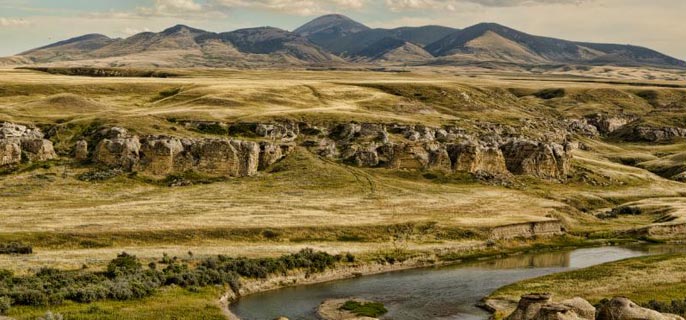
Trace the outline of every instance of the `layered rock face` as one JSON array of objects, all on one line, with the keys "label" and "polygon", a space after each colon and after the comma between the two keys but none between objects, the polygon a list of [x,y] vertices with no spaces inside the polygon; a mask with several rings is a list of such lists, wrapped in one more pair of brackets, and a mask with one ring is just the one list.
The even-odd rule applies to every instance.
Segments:
[{"label": "layered rock face", "polygon": [[5,122],[0,124],[0,166],[17,164],[23,161],[22,157],[25,156],[27,161],[44,161],[54,159],[57,157],[52,144],[49,140],[44,139],[43,133],[38,129]]},{"label": "layered rock face", "polygon": [[457,128],[433,128],[422,126],[410,126],[371,124],[360,124],[350,123],[336,126],[326,135],[317,140],[310,141],[307,145],[313,146],[314,151],[323,156],[339,159],[351,164],[362,167],[383,167],[395,169],[433,170],[447,172],[458,172],[481,173],[497,176],[513,174],[518,175],[528,175],[548,179],[565,179],[570,172],[572,144],[534,141],[497,135],[478,137],[466,134]]},{"label": "layered rock face", "polygon": [[[139,137],[122,128],[116,127],[104,129],[74,144],[73,157],[79,161],[91,160],[96,163],[130,172],[134,171],[160,176],[192,170],[212,176],[244,177],[253,175],[259,170],[263,170],[285,157],[296,145],[300,145],[323,157],[361,167],[381,167],[390,169],[439,171],[445,173],[466,172],[485,177],[506,177],[510,175],[529,175],[546,179],[564,180],[570,172],[572,144],[562,141],[536,141],[524,139],[511,129],[486,128],[482,135],[470,134],[460,128],[448,126],[437,128],[424,126],[368,123],[349,123],[317,126],[305,123],[227,123],[185,123],[190,130],[210,130],[215,134],[227,137],[193,139],[180,137],[152,135]],[[56,158],[51,141],[43,139],[43,135],[39,130],[4,123],[0,135],[0,165],[22,162],[22,154],[32,160],[41,161]],[[247,136],[260,142],[233,139],[228,136]]]},{"label": "layered rock face", "polygon": [[91,158],[97,163],[130,171],[138,171],[159,176],[192,170],[201,173],[213,176],[243,177],[255,175],[260,167],[265,168],[286,156],[291,146],[282,146],[267,142],[260,143],[226,139],[188,139],[166,136],[152,136],[138,137],[121,128],[112,128],[99,132],[104,138],[99,141]]},{"label": "layered rock face", "polygon": [[639,319],[644,320],[684,320],[682,317],[670,314],[665,314],[639,306],[633,302],[626,298],[620,297],[615,298],[601,305],[598,310],[587,301],[581,298],[575,298],[562,301],[558,303],[553,302],[550,294],[530,294],[522,296],[520,301],[516,309],[506,320],[635,320]]}]

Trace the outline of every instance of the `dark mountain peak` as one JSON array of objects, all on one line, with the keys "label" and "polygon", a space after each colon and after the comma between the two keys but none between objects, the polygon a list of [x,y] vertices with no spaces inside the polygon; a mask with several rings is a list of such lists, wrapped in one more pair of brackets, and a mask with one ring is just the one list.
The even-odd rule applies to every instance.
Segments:
[{"label": "dark mountain peak", "polygon": [[311,37],[324,39],[325,38],[340,37],[370,29],[370,28],[345,16],[338,14],[331,14],[329,15],[321,16],[307,23],[294,31],[296,33],[306,37]]},{"label": "dark mountain peak", "polygon": [[179,24],[172,27],[166,29],[161,32],[161,34],[166,35],[172,35],[185,32],[191,33],[193,34],[206,33],[206,31],[190,27],[185,25]]}]

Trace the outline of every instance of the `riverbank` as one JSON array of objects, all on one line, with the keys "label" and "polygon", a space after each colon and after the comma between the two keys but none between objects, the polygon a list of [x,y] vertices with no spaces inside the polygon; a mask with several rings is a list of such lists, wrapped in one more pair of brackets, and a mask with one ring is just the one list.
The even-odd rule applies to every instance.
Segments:
[{"label": "riverbank", "polygon": [[262,280],[249,280],[244,282],[239,296],[230,291],[222,297],[219,302],[227,318],[232,320],[240,318],[231,311],[231,305],[240,299],[251,295],[280,289],[288,287],[309,285],[372,275],[412,269],[443,266],[476,261],[485,261],[517,256],[529,253],[539,253],[560,251],[566,249],[601,246],[622,243],[626,244],[637,241],[597,240],[582,240],[565,236],[561,237],[532,240],[513,240],[501,242],[497,244],[486,242],[476,245],[453,248],[449,251],[413,253],[411,258],[393,263],[380,263],[375,260],[363,260],[351,265],[341,265],[332,270],[316,274],[308,274],[300,272],[293,272],[283,276],[275,276]]},{"label": "riverbank", "polygon": [[658,304],[671,305],[673,301],[683,301],[686,297],[686,254],[682,253],[671,253],[632,258],[591,267],[532,279],[519,282],[503,287],[494,292],[486,298],[485,302],[497,316],[509,313],[516,307],[516,303],[522,295],[532,292],[546,292],[561,300],[576,297],[582,297],[595,304],[610,296],[624,296],[644,306]]}]

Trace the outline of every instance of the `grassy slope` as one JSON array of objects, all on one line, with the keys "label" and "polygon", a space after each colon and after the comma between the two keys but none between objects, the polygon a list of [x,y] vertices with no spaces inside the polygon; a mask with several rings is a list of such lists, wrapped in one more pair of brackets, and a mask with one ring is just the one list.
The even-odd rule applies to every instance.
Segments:
[{"label": "grassy slope", "polygon": [[501,288],[492,294],[489,298],[504,299],[516,301],[523,294],[534,292],[549,292],[554,294],[555,298],[560,300],[577,296],[585,298],[595,304],[605,298],[617,296],[625,296],[639,303],[644,303],[653,300],[663,301],[680,300],[686,298],[686,255],[660,255],[635,258],[574,271],[567,272],[524,281]]}]

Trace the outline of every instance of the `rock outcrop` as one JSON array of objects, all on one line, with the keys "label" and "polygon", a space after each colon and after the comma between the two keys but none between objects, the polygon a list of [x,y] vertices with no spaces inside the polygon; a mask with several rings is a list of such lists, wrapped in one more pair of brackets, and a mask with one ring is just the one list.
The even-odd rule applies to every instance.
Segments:
[{"label": "rock outcrop", "polygon": [[463,130],[453,127],[435,128],[420,126],[348,123],[335,126],[327,136],[320,136],[318,140],[309,140],[307,144],[317,153],[322,156],[340,160],[353,165],[363,167],[382,167],[394,169],[429,170],[453,172],[486,173],[491,176],[520,175],[530,175],[541,178],[563,180],[570,173],[573,144],[563,141],[559,143],[553,142],[535,141],[492,134],[481,137],[466,134]]},{"label": "rock outcrop", "polygon": [[527,175],[535,176],[541,178],[563,179],[570,170],[570,161],[569,150],[560,144],[552,143],[548,144],[526,140],[513,140],[501,146],[506,161],[507,169],[514,174]]},{"label": "rock outcrop", "polygon": [[51,141],[44,139],[43,133],[38,128],[30,128],[26,126],[4,122],[0,124],[0,166],[17,164],[23,161],[45,161],[57,158]]},{"label": "rock outcrop", "polygon": [[624,127],[617,131],[613,132],[612,136],[623,141],[634,142],[668,143],[680,138],[686,138],[686,129],[675,127],[657,127],[645,125],[630,125]]},{"label": "rock outcrop", "polygon": [[[153,135],[138,136],[121,127],[105,128],[74,143],[72,154],[77,161],[87,161],[131,172],[135,171],[158,176],[193,170],[207,175],[241,177],[254,175],[258,170],[264,170],[285,157],[297,144],[306,147],[318,155],[359,167],[378,167],[402,170],[427,170],[447,173],[466,172],[486,178],[507,178],[513,175],[529,175],[545,179],[564,180],[569,175],[572,146],[557,133],[553,134],[555,141],[523,139],[513,127],[491,126],[484,123],[477,124],[486,131],[479,135],[454,126],[432,127],[421,125],[384,124],[376,123],[348,123],[325,125],[289,122],[256,123],[183,122],[188,129],[214,134],[217,138],[189,138]],[[51,141],[44,139],[40,130],[4,123],[0,128],[0,165],[14,164],[23,160],[40,161],[56,158]],[[236,140],[233,136],[243,136],[255,141]]]},{"label": "rock outcrop", "polygon": [[100,136],[104,137],[98,144],[93,154],[94,162],[111,167],[121,168],[128,171],[138,171],[156,176],[160,176],[192,170],[204,174],[212,176],[243,177],[255,175],[260,168],[264,169],[284,157],[290,151],[290,146],[282,146],[267,142],[262,143],[225,139],[186,139],[168,136],[145,136],[141,138],[135,135],[129,134],[127,130],[120,128],[111,128],[99,132]]},{"label": "rock outcrop", "polygon": [[597,320],[678,320],[684,320],[682,317],[669,314],[665,314],[649,309],[641,307],[625,297],[617,297],[603,304],[599,309],[597,313]]},{"label": "rock outcrop", "polygon": [[682,317],[670,314],[665,314],[639,306],[633,302],[626,298],[620,297],[614,298],[604,303],[597,309],[587,301],[581,298],[574,298],[557,303],[552,301],[550,294],[530,294],[522,296],[514,312],[505,319],[510,320],[624,320],[684,320]]},{"label": "rock outcrop", "polygon": [[498,240],[520,238],[528,238],[552,236],[556,236],[564,234],[566,232],[564,227],[559,220],[551,220],[547,221],[531,222],[513,224],[496,227],[490,230],[489,238],[493,240]]}]

